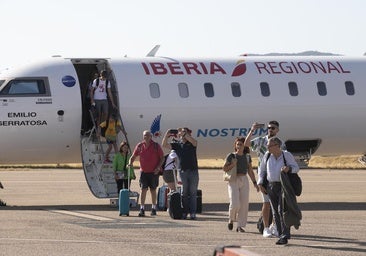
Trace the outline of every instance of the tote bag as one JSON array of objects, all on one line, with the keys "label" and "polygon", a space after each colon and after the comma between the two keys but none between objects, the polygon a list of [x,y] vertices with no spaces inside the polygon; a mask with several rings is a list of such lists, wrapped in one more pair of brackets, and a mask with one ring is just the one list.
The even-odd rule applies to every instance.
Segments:
[{"label": "tote bag", "polygon": [[[227,172],[224,172],[223,176],[223,180],[226,181],[230,181],[235,179],[237,175],[237,171],[236,164],[232,169]],[[235,159],[236,157],[235,153],[234,155],[233,153],[234,157]]]}]

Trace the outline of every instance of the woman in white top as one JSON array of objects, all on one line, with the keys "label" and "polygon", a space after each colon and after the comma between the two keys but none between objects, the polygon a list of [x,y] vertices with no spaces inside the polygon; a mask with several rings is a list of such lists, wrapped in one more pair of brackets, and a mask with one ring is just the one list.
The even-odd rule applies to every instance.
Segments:
[{"label": "woman in white top", "polygon": [[[177,170],[176,168],[178,159],[177,156],[176,152],[173,150],[172,149],[167,157],[164,167],[163,174],[163,179],[167,184],[170,190],[176,190],[176,182],[174,176],[177,177]],[[173,173],[174,171],[175,173],[175,174]]]}]

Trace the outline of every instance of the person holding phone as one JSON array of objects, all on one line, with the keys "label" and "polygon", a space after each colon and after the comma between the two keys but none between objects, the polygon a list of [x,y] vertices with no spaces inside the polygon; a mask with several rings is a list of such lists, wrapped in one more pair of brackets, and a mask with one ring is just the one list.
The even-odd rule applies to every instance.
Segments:
[{"label": "person holding phone", "polygon": [[[197,140],[192,137],[191,134],[192,131],[189,128],[185,127],[184,128],[172,129],[167,130],[162,141],[162,146],[167,149],[174,150],[177,154],[179,161],[179,172],[182,182],[182,190],[183,212],[183,219],[186,219],[188,214],[190,214],[190,220],[196,220],[197,202],[197,192],[199,180],[198,167],[197,156],[196,152],[197,144]],[[169,144],[168,139],[174,137],[172,141]]]}]

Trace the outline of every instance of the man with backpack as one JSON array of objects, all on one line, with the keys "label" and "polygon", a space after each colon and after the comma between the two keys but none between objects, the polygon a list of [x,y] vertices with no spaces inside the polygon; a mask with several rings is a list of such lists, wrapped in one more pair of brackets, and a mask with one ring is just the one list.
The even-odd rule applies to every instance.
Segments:
[{"label": "man with backpack", "polygon": [[[292,202],[287,201],[287,198],[283,199],[284,187],[286,190],[286,183],[282,182],[282,177],[283,173],[296,173],[299,171],[299,167],[291,153],[281,149],[282,142],[278,137],[273,137],[268,140],[267,145],[268,152],[265,154],[264,159],[260,164],[258,176],[258,185],[262,193],[268,194],[272,208],[274,218],[280,238],[275,244],[280,245],[287,244],[289,239],[291,238],[290,231],[290,225],[287,226],[284,215],[285,209],[284,205],[289,203],[293,204],[291,208],[297,208],[297,204],[296,199]],[[297,216],[297,227],[299,226],[301,217],[301,212],[299,212]],[[267,181],[268,185],[264,185]]]},{"label": "man with backpack", "polygon": [[117,108],[114,102],[111,89],[111,85],[108,79],[107,78],[107,71],[103,69],[100,73],[100,77],[95,79],[93,82],[91,91],[90,92],[91,106],[96,108],[97,116],[97,120],[96,124],[97,128],[97,135],[100,136],[100,124],[107,119],[108,113],[108,96],[110,100],[112,106],[115,110]]},{"label": "man with backpack", "polygon": [[140,208],[139,217],[145,217],[145,202],[146,198],[147,190],[150,189],[152,205],[151,216],[156,216],[156,211],[157,197],[156,190],[158,186],[159,180],[159,173],[161,169],[161,166],[164,160],[164,154],[162,149],[160,145],[156,142],[152,140],[152,135],[150,131],[146,130],[143,133],[143,141],[137,144],[129,161],[128,167],[132,166],[135,159],[139,156],[140,166],[140,179],[139,181],[141,189],[141,204]]}]

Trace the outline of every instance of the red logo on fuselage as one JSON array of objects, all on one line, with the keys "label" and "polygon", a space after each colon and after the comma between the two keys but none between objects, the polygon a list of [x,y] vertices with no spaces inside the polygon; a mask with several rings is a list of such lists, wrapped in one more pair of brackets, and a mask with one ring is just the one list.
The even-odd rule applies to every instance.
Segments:
[{"label": "red logo on fuselage", "polygon": [[245,62],[245,60],[239,60],[236,65],[232,73],[232,76],[240,76],[244,74],[246,72],[247,68]]}]

